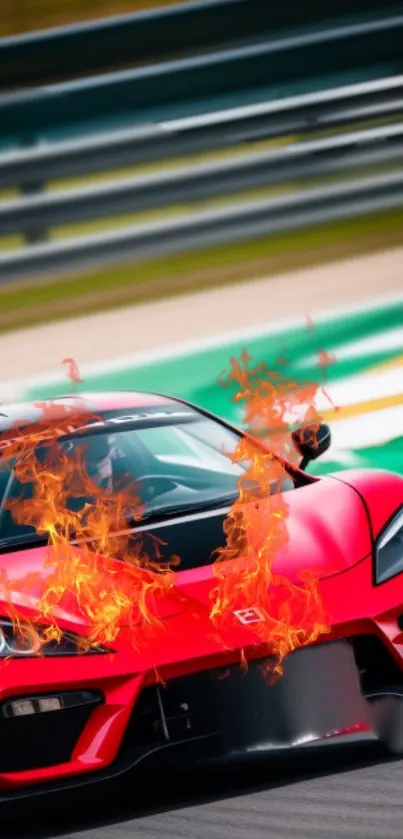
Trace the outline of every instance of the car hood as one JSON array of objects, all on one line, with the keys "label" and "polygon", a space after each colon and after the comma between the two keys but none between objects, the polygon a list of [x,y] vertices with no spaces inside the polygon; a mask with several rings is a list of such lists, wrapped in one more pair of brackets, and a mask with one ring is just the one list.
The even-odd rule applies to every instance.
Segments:
[{"label": "car hood", "polygon": [[318,580],[341,573],[371,553],[371,533],[369,519],[362,499],[352,486],[329,477],[324,478],[293,493],[289,503],[288,530],[288,541],[276,557],[273,567],[273,571],[286,575],[292,582],[298,582],[301,573],[308,568]]},{"label": "car hood", "polygon": [[403,504],[403,476],[386,470],[378,469],[357,469],[332,474],[333,479],[346,484],[354,489],[360,496],[367,510],[370,519],[373,538],[376,539],[394,514]]},{"label": "car hood", "polygon": [[[318,479],[304,487],[287,493],[285,497],[288,509],[287,528],[288,540],[277,554],[273,566],[274,573],[286,576],[290,581],[298,583],[301,573],[309,569],[318,580],[341,573],[371,553],[371,534],[367,512],[361,496],[355,487],[345,483],[345,473],[342,480],[331,477]],[[211,608],[211,589],[217,583],[212,564],[208,560],[217,543],[226,517],[226,510],[213,510],[209,515],[198,513],[178,518],[153,529],[152,536],[164,540],[167,554],[176,553],[183,558],[184,570],[179,570],[174,574],[171,586],[166,590],[158,592],[155,599],[158,616],[164,617],[186,611],[190,604]],[[45,558],[49,555],[45,547],[37,547],[2,555],[0,562],[8,581],[8,595],[0,593],[0,614],[2,599],[5,605],[11,597],[16,606],[35,610],[41,595],[48,586],[47,580],[51,571]],[[120,587],[130,596],[133,583],[127,565],[119,560],[100,557],[97,561],[98,573],[104,576],[105,588],[118,578]],[[74,596],[63,595],[57,615],[59,620],[72,629],[86,625]],[[195,555],[204,557],[204,562],[191,562]],[[144,528],[143,537],[148,536],[151,530]],[[131,600],[136,608],[134,595]]]}]

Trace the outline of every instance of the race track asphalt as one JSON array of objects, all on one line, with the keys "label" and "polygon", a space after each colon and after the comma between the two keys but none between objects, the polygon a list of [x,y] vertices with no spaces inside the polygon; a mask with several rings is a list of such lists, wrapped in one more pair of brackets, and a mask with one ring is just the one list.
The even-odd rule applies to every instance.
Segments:
[{"label": "race track asphalt", "polygon": [[1,831],[2,839],[221,839],[400,839],[403,835],[403,760],[386,758],[373,747],[356,746],[352,749],[282,761],[278,763],[244,767],[234,771],[187,776],[185,780],[173,772],[167,777],[154,776],[146,781],[144,790],[137,779],[130,779],[131,786],[117,799],[108,800],[104,792],[95,800],[87,801],[83,796],[75,804],[67,803],[63,809],[29,814],[24,807],[25,817],[22,821],[16,814],[3,824]]}]

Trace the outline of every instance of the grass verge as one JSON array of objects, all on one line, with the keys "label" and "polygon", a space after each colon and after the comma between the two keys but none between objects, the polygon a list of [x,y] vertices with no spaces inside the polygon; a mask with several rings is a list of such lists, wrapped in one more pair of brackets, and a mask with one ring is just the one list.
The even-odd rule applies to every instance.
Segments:
[{"label": "grass verge", "polygon": [[137,262],[43,282],[29,281],[0,289],[0,333],[33,325],[133,304],[156,300],[224,285],[325,263],[352,256],[403,246],[403,209],[309,230],[250,242],[218,247],[194,253],[169,256],[145,262]]},{"label": "grass verge", "polygon": [[122,13],[143,11],[159,6],[172,5],[176,0],[2,0],[2,18],[0,22],[0,36],[18,34],[35,30],[112,16]]}]

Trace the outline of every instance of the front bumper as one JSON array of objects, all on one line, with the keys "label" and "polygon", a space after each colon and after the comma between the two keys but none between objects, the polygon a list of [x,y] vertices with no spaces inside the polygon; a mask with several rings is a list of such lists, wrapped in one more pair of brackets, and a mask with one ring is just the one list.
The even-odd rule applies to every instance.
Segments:
[{"label": "front bumper", "polygon": [[154,685],[143,690],[127,730],[124,745],[136,749],[153,751],[200,738],[225,735],[234,750],[269,750],[287,748],[328,738],[346,732],[370,730],[372,721],[368,703],[362,693],[353,648],[347,641],[337,641],[302,649],[290,655],[284,662],[284,675],[271,685],[270,660],[252,660],[244,671],[239,664],[226,669],[216,668],[171,680],[166,686]]},{"label": "front bumper", "polygon": [[[207,760],[234,761],[241,757],[340,742],[359,736],[377,739],[376,716],[373,712],[373,703],[364,693],[357,651],[349,640],[338,640],[301,649],[288,656],[284,664],[284,675],[270,685],[266,659],[250,660],[246,671],[234,664],[226,669],[216,667],[168,680],[166,684],[155,684],[144,687],[128,717],[126,728],[116,758],[103,770],[71,777],[58,775],[61,766],[43,767],[43,783],[15,787],[0,792],[0,801],[10,801],[118,778],[139,765],[171,763],[176,766],[204,764]],[[61,743],[65,735],[61,716],[59,736]],[[102,705],[91,711],[92,715],[102,713]],[[55,711],[42,716],[48,718],[62,712]]]}]

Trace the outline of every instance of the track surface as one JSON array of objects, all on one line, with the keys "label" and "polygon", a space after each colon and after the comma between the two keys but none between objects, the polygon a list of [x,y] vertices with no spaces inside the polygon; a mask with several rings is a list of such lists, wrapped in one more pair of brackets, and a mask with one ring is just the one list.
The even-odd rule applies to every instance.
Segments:
[{"label": "track surface", "polygon": [[[173,773],[169,779],[155,776],[148,784],[148,794],[139,789],[139,779],[132,779],[130,791],[117,803],[106,803],[105,792],[99,793],[98,802],[92,801],[52,813],[31,815],[28,822],[14,820],[3,826],[2,839],[127,839],[228,839],[348,839],[401,839],[403,828],[403,761],[386,759],[371,747],[356,747],[346,752],[299,759],[263,767],[250,767],[219,775],[205,773],[184,781]],[[136,792],[139,800],[143,802],[141,809],[127,800],[134,799]],[[169,784],[179,788],[181,792],[164,793]]]}]

